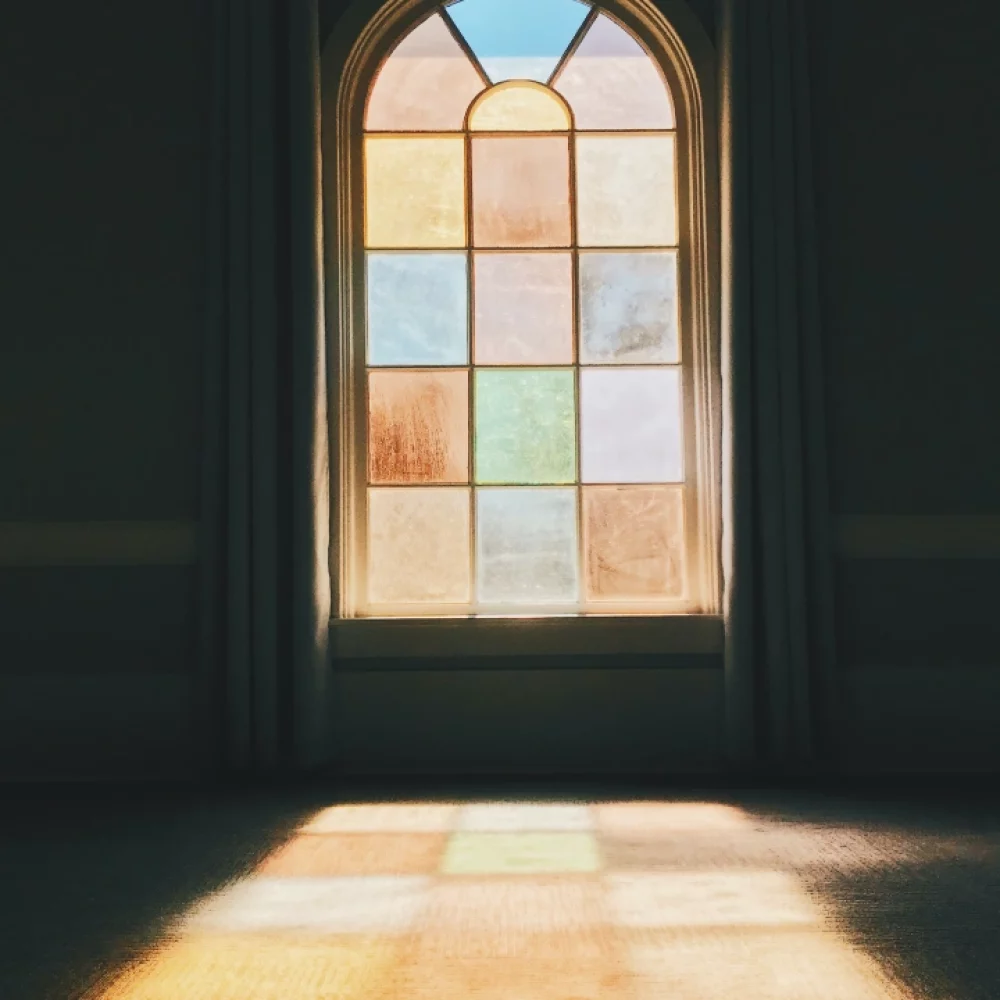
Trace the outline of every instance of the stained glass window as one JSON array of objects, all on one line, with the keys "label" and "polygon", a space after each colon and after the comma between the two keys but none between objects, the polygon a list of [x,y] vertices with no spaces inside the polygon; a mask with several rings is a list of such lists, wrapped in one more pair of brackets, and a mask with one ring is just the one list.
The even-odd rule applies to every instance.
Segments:
[{"label": "stained glass window", "polygon": [[673,101],[662,71],[641,42],[609,13],[579,0],[458,0],[441,5],[406,34],[385,59],[371,87],[364,117],[364,277],[365,525],[363,551],[365,613],[394,615],[598,612],[663,607],[686,597],[688,481],[685,463],[682,255],[678,224],[676,129]]}]

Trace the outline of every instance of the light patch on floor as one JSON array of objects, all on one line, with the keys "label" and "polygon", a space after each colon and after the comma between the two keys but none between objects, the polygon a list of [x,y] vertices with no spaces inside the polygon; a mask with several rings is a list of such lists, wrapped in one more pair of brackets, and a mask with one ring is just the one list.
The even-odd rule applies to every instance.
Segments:
[{"label": "light patch on floor", "polygon": [[721,802],[530,802],[418,803],[335,805],[319,812],[248,877],[222,889],[189,911],[154,952],[89,995],[89,1000],[733,1000],[913,1000],[870,958],[840,934],[836,922],[793,869],[815,855],[808,829],[796,833]]}]

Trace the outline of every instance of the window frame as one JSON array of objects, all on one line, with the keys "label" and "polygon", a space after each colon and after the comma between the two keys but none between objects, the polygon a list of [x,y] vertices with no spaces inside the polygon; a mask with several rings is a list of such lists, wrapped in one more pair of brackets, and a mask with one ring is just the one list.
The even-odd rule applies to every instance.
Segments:
[{"label": "window frame", "polygon": [[700,24],[682,0],[660,0],[659,9],[647,0],[598,4],[642,40],[665,75],[675,109],[680,324],[684,410],[685,510],[690,601],[672,611],[664,608],[589,613],[435,616],[433,609],[408,618],[362,616],[349,584],[365,577],[359,564],[356,524],[363,525],[366,482],[364,309],[365,291],[363,120],[367,93],[384,58],[405,34],[439,5],[440,0],[362,0],[360,15],[371,12],[339,66],[331,67],[324,52],[323,111],[324,143],[323,198],[325,213],[326,325],[331,392],[330,439],[332,630],[335,656],[413,655],[429,641],[438,653],[464,655],[487,647],[498,654],[608,647],[609,651],[716,652],[721,648],[722,571],[721,567],[722,397],[720,353],[719,210],[714,90],[714,51]]}]

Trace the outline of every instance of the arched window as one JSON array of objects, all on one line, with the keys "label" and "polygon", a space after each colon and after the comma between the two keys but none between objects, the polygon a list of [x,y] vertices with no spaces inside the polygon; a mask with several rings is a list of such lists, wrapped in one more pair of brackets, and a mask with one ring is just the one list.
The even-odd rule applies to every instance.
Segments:
[{"label": "arched window", "polygon": [[612,12],[577,0],[459,0],[435,7],[393,44],[372,79],[364,109],[359,192],[363,201],[351,316],[345,435],[342,602],[344,616],[639,614],[716,610],[715,491],[711,357],[700,177],[705,160],[693,156],[691,102],[677,102],[664,66]]}]

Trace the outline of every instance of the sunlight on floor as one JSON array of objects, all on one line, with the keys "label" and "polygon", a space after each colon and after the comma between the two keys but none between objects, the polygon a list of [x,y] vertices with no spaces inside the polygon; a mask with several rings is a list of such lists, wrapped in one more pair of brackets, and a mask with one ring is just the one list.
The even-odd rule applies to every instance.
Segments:
[{"label": "sunlight on floor", "polygon": [[[93,1000],[622,1000],[900,1000],[912,998],[846,939],[821,904],[779,860],[796,839],[776,823],[764,822],[735,807],[711,802],[485,803],[342,805],[322,810],[253,874],[210,897],[183,918],[157,951],[92,995]],[[808,850],[799,836],[798,855],[807,861]]]}]

